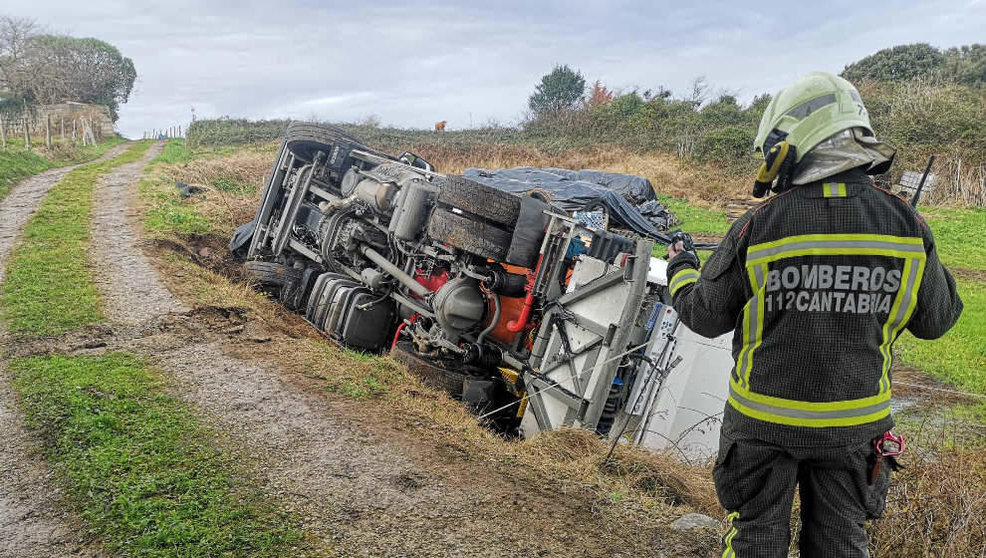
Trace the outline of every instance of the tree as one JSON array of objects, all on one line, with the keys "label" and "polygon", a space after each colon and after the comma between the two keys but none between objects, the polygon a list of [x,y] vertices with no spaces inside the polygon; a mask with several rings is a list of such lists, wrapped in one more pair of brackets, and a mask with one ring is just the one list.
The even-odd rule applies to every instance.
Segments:
[{"label": "tree", "polygon": [[945,56],[940,50],[926,43],[907,44],[881,50],[854,63],[847,65],[841,75],[848,80],[855,82],[867,79],[879,81],[904,81],[919,77],[935,75],[943,67],[945,60]]},{"label": "tree", "polygon": [[24,67],[24,62],[31,39],[42,30],[36,22],[30,19],[0,16],[0,92],[7,91],[6,96],[20,97],[20,92],[25,89],[25,83],[30,80],[30,74]]},{"label": "tree", "polygon": [[980,44],[972,44],[948,49],[945,53],[946,62],[942,72],[944,79],[958,83],[978,87],[986,86],[986,45]]},{"label": "tree", "polygon": [[116,47],[95,38],[77,38],[59,35],[39,34],[41,30],[33,21],[0,16],[0,86],[8,90],[10,96],[32,103],[49,104],[69,100],[107,105],[115,121],[120,104],[127,102],[136,78],[136,71],[132,60],[122,56]]},{"label": "tree", "polygon": [[614,93],[602,84],[601,80],[597,80],[593,83],[592,88],[585,101],[586,107],[593,108],[609,105],[613,100]]},{"label": "tree", "polygon": [[529,98],[529,108],[535,117],[547,115],[574,108],[576,104],[583,96],[585,92],[585,80],[581,73],[566,66],[555,66],[552,72],[542,77],[541,83],[536,86],[535,91]]}]

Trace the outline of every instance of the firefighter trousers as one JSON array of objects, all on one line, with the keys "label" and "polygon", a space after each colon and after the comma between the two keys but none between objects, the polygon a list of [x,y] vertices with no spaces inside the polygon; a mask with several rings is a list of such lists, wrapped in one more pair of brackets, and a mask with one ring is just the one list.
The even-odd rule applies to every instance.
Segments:
[{"label": "firefighter trousers", "polygon": [[868,543],[864,522],[881,517],[884,509],[890,478],[890,467],[884,463],[875,482],[870,485],[870,475],[875,458],[872,444],[840,449],[785,448],[753,440],[733,440],[721,434],[719,455],[713,472],[718,499],[727,511],[728,530],[723,539],[722,557],[746,558],[787,557],[790,545],[790,524],[795,489],[799,486],[801,503],[800,557],[805,558],[868,557]]}]

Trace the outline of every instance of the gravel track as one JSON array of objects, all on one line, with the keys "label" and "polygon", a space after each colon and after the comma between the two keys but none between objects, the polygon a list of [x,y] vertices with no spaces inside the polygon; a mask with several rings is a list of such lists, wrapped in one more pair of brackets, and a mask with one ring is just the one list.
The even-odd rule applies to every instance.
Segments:
[{"label": "gravel track", "polygon": [[137,185],[147,164],[161,153],[164,143],[158,142],[151,146],[140,160],[121,166],[102,177],[94,192],[91,256],[94,268],[100,271],[94,275],[97,284],[104,293],[111,292],[113,296],[104,296],[104,312],[112,322],[135,325],[162,314],[189,310],[163,286],[143,253],[137,248],[139,241],[135,228],[131,224],[136,201]]},{"label": "gravel track", "polygon": [[[0,555],[11,558],[49,556],[99,556],[98,546],[81,544],[87,537],[82,522],[59,505],[62,495],[56,487],[34,441],[24,427],[4,361],[0,363],[0,468]],[[40,173],[16,185],[0,203],[0,290],[5,276],[6,262],[26,224],[48,192],[68,173],[82,165],[76,165]],[[119,155],[130,146],[123,144],[110,149],[96,161],[101,162]],[[0,339],[6,339],[5,325],[0,321]]]}]

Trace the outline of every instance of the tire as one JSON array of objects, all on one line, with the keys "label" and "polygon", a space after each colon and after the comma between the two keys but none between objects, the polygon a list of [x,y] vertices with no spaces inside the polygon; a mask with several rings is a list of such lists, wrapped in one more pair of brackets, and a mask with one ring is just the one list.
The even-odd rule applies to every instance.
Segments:
[{"label": "tire", "polygon": [[281,287],[292,284],[297,285],[301,278],[303,271],[280,263],[257,261],[247,261],[243,267],[245,277],[249,280],[253,281],[259,285]]},{"label": "tire", "polygon": [[[298,282],[292,285],[295,287],[291,290],[290,297],[285,300],[285,305],[294,312],[305,312],[308,299],[310,296],[315,283],[318,277],[322,272],[319,268],[313,267],[308,267],[303,272]],[[282,289],[282,299],[285,299],[285,293]]]},{"label": "tire", "polygon": [[323,151],[332,157],[332,147],[343,143],[347,155],[349,150],[356,149],[389,159],[394,160],[391,156],[368,147],[361,139],[349,134],[337,127],[324,124],[313,124],[301,122],[292,122],[287,128],[285,135],[285,147],[299,158],[309,161],[313,160],[317,151]]},{"label": "tire", "polygon": [[435,240],[443,242],[469,253],[485,258],[500,262],[504,260],[510,247],[512,235],[511,233],[488,223],[478,221],[441,209],[435,209],[429,219],[428,226],[428,235]]},{"label": "tire", "polygon": [[521,200],[521,207],[517,224],[514,229],[510,247],[505,259],[506,263],[526,268],[534,268],[539,256],[542,243],[550,218],[543,212],[552,209],[550,205],[534,197],[526,197]]},{"label": "tire", "polygon": [[514,227],[517,221],[520,210],[521,199],[515,195],[461,176],[450,176],[442,184],[438,195],[437,202],[440,206],[457,208],[482,220],[510,229]]},{"label": "tire", "polygon": [[[414,351],[414,344],[406,340],[399,340],[389,353],[391,357],[407,366],[408,370],[420,378],[427,386],[444,391],[456,399],[462,399],[464,382],[469,375],[463,372],[446,367],[442,361],[421,356]],[[461,364],[457,365],[461,368]]]}]

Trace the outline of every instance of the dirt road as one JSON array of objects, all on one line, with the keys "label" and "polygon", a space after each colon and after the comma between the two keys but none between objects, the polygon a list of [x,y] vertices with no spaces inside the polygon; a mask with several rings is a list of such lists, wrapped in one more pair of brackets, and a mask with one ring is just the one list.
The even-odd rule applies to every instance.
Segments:
[{"label": "dirt road", "polygon": [[[0,361],[0,468],[3,474],[0,484],[0,549],[5,557],[61,556],[70,552],[74,555],[99,555],[99,548],[83,548],[86,535],[81,522],[58,505],[61,494],[51,481],[50,474],[29,434],[23,429],[23,420],[16,408],[16,399],[6,374],[5,362]],[[5,276],[6,263],[24,227],[48,192],[67,174],[81,165],[77,165],[43,172],[16,185],[0,203],[0,290]],[[121,145],[111,149],[96,161],[102,161],[117,156],[128,147]],[[0,338],[5,337],[4,325],[0,321]]]}]

